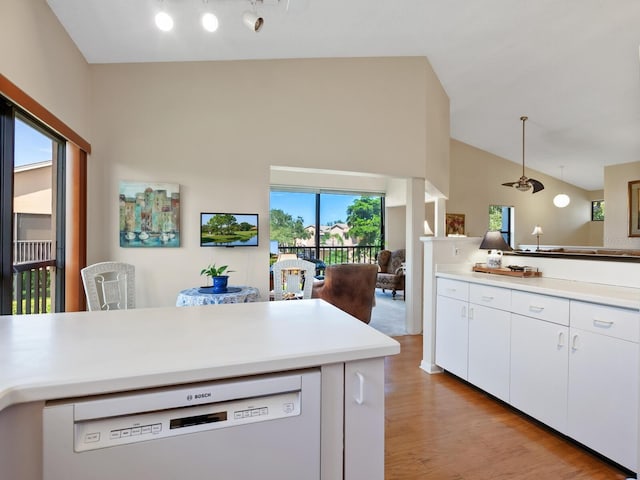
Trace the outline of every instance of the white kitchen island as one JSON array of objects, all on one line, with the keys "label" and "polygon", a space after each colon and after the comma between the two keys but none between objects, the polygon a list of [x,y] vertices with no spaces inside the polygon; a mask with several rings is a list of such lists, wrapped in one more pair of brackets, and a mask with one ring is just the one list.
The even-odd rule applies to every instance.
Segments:
[{"label": "white kitchen island", "polygon": [[383,479],[384,472],[384,356],[398,354],[400,344],[321,300],[292,301],[179,308],[167,308],[0,317],[0,479],[38,480],[42,478],[42,411],[47,401],[126,392],[200,382],[242,378],[275,372],[285,372],[319,368],[321,379],[320,467],[322,479]]}]

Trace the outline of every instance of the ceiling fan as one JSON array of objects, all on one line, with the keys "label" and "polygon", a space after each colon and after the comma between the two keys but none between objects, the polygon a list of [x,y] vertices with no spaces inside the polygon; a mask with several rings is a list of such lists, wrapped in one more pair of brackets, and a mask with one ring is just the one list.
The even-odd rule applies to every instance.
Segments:
[{"label": "ceiling fan", "polygon": [[544,189],[544,185],[539,181],[525,176],[525,123],[528,118],[526,115],[519,118],[522,122],[522,128],[523,132],[522,137],[522,175],[518,181],[503,183],[503,186],[513,187],[520,191],[525,192],[533,188],[532,194]]}]

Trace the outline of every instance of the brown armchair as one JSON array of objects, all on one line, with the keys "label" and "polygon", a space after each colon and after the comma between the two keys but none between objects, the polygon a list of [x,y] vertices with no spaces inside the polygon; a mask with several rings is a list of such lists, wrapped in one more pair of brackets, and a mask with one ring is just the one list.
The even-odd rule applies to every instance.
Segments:
[{"label": "brown armchair", "polygon": [[338,264],[326,266],[325,279],[314,283],[311,297],[323,299],[367,324],[370,322],[372,309],[374,302],[376,277],[378,269],[376,265],[370,264]]},{"label": "brown armchair", "polygon": [[405,255],[406,249],[399,249],[394,251],[382,250],[378,253],[377,260],[379,271],[377,275],[376,288],[381,288],[383,292],[387,289],[392,290],[392,296],[394,300],[397,291],[405,291],[405,281],[404,264],[406,260]]}]

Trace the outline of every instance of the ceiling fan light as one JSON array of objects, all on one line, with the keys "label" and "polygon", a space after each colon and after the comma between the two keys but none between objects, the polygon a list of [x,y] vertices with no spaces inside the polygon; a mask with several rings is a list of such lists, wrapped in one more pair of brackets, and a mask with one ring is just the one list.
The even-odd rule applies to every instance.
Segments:
[{"label": "ceiling fan light", "polygon": [[513,186],[518,190],[524,192],[528,191],[531,189],[531,185],[527,183],[525,184],[518,183]]},{"label": "ceiling fan light", "polygon": [[167,32],[173,29],[174,23],[172,17],[167,13],[163,11],[157,13],[155,17],[155,24],[159,30]]},{"label": "ceiling fan light", "polygon": [[202,25],[205,30],[209,32],[214,32],[218,29],[219,23],[218,19],[215,14],[208,12],[202,16],[201,22],[202,20]]},{"label": "ceiling fan light", "polygon": [[554,205],[559,208],[563,208],[569,205],[570,201],[570,197],[567,195],[563,193],[556,195],[553,200]]}]

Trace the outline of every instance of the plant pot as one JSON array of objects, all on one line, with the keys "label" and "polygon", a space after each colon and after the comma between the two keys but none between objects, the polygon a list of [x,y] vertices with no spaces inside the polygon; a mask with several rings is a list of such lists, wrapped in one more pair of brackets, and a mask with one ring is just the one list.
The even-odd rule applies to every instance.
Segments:
[{"label": "plant pot", "polygon": [[227,291],[228,279],[229,278],[226,274],[222,276],[216,276],[212,277],[213,287],[213,293],[226,293]]}]

